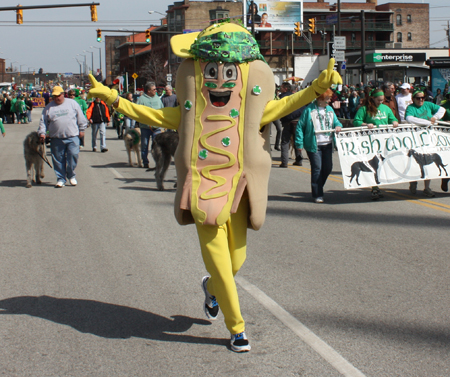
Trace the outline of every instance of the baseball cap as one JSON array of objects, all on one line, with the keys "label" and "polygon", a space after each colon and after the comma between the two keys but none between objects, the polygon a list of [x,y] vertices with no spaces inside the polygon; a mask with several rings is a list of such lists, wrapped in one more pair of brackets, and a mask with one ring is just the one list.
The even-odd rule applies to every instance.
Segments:
[{"label": "baseball cap", "polygon": [[411,87],[409,83],[404,83],[399,87],[402,89],[411,89]]},{"label": "baseball cap", "polygon": [[60,94],[64,93],[64,89],[60,86],[54,86],[52,92],[52,96],[59,96]]}]

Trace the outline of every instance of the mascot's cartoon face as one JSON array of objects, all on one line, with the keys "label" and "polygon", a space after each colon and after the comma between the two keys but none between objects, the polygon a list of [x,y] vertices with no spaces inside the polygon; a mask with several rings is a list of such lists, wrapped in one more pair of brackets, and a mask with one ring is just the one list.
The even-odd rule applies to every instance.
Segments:
[{"label": "mascot's cartoon face", "polygon": [[240,102],[239,94],[242,88],[241,70],[237,64],[233,63],[201,62],[200,66],[203,73],[204,84],[201,90],[203,95],[205,98],[208,106],[215,108],[218,113],[222,114],[229,113],[230,109],[238,107]]}]

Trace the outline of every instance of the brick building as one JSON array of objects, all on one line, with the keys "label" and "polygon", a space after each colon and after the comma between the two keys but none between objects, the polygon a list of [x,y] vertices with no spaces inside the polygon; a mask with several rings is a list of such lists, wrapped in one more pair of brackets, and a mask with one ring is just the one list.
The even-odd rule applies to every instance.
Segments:
[{"label": "brick building", "polygon": [[[341,2],[340,7],[340,25],[337,24],[337,4],[318,0],[314,2],[303,2],[303,30],[307,29],[308,19],[316,18],[316,33],[311,36],[311,46],[302,36],[298,37],[293,34],[294,24],[291,31],[257,31],[255,37],[260,45],[261,52],[278,77],[277,81],[294,72],[294,57],[308,54],[319,55],[327,53],[327,46],[338,32],[346,37],[347,53],[356,52],[362,50],[362,11],[364,11],[365,49],[370,50],[378,49],[429,48],[429,4],[395,3],[378,4],[376,0],[368,0],[364,3],[351,3]],[[226,18],[243,19],[243,2],[205,1],[182,0],[168,6],[167,17],[158,27],[152,28],[152,40],[151,51],[165,62],[161,68],[165,73],[171,73],[175,78],[176,70],[182,60],[170,52],[170,37],[175,34],[200,30],[219,19]],[[120,69],[127,69],[124,64],[119,65]],[[124,44],[120,41],[119,46]]]}]

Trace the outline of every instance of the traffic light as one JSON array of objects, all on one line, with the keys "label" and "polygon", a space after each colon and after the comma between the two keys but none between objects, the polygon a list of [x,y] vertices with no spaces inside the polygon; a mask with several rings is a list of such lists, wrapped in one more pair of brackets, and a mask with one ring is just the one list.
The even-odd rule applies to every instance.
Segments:
[{"label": "traffic light", "polygon": [[301,35],[301,24],[300,22],[296,22],[295,25],[294,34],[300,37]]},{"label": "traffic light", "polygon": [[149,43],[150,43],[150,31],[148,28],[145,32],[146,36],[146,42]]},{"label": "traffic light", "polygon": [[[23,10],[21,9],[17,9],[16,12],[16,23],[19,24],[23,24]],[[17,5],[20,6],[20,5],[21,4]]]},{"label": "traffic light", "polygon": [[309,31],[311,34],[315,34],[316,33],[316,29],[315,22],[316,22],[315,18],[312,18],[308,20],[309,22]]},{"label": "traffic light", "polygon": [[90,5],[91,17],[91,21],[96,22],[98,21],[97,14],[97,10],[96,5]]},{"label": "traffic light", "polygon": [[102,34],[101,29],[97,29],[97,41],[100,42],[102,41]]}]

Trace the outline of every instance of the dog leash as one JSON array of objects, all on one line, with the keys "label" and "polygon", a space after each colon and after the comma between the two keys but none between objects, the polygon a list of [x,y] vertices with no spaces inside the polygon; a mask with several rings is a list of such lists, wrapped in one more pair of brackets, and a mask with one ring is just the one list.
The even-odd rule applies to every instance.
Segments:
[{"label": "dog leash", "polygon": [[50,163],[45,155],[41,155],[38,151],[38,154],[44,162],[46,162],[49,166],[49,167],[53,169],[52,165]]}]

